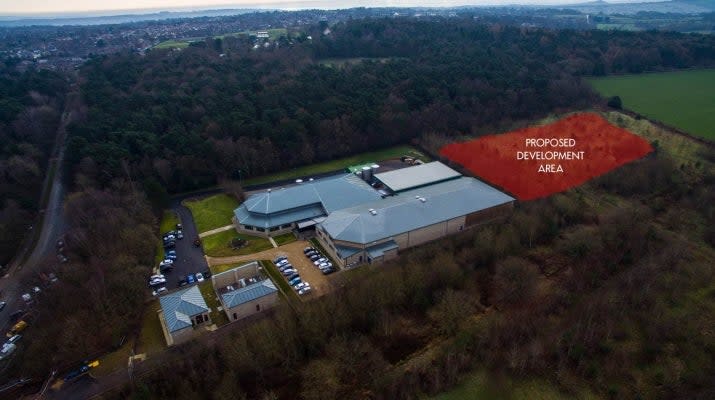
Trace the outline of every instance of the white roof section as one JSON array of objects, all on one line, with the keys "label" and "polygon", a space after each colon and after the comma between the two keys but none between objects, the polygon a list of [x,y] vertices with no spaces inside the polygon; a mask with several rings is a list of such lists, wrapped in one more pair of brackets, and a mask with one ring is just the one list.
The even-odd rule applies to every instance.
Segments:
[{"label": "white roof section", "polygon": [[369,244],[413,230],[514,201],[515,199],[474,178],[462,177],[407,191],[387,198],[331,213],[320,225],[332,239],[362,244]]},{"label": "white roof section", "polygon": [[373,176],[394,192],[399,192],[411,189],[460,177],[461,174],[438,161],[432,162],[377,174]]}]

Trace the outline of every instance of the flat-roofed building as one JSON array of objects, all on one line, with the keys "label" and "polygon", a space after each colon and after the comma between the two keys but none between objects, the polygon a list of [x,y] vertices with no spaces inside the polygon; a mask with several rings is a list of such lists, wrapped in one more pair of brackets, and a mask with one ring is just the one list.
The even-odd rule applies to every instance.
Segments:
[{"label": "flat-roofed building", "polygon": [[392,193],[398,193],[458,178],[462,176],[460,173],[438,161],[422,164],[406,168],[375,174],[374,177],[378,182],[382,184]]}]

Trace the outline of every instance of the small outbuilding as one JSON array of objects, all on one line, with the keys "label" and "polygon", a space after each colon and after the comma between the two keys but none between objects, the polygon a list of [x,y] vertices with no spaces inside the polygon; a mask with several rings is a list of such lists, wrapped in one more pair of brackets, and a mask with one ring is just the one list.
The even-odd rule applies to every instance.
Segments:
[{"label": "small outbuilding", "polygon": [[236,321],[270,308],[278,302],[278,290],[273,282],[264,276],[261,265],[256,261],[249,263],[212,276],[212,282],[229,321]]},{"label": "small outbuilding", "polygon": [[211,323],[209,312],[210,311],[198,287],[194,286],[174,292],[160,297],[161,309],[159,313],[159,317],[165,336],[167,343],[169,346],[189,340],[195,335],[198,327],[203,325],[207,325]]}]

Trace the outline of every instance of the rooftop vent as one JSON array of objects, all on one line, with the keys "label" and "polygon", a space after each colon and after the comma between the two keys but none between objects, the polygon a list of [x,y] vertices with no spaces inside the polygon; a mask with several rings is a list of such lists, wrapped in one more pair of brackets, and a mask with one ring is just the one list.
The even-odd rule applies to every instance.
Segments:
[{"label": "rooftop vent", "polygon": [[296,184],[300,184],[304,182],[303,181],[302,179],[296,179],[295,182]]},{"label": "rooftop vent", "polygon": [[271,188],[267,189],[267,192],[270,193],[271,192]]},{"label": "rooftop vent", "polygon": [[373,215],[377,215],[377,211],[376,210],[371,208],[372,209],[369,209],[370,214]]},{"label": "rooftop vent", "polygon": [[419,200],[423,203],[425,203],[427,201],[426,198],[422,197],[419,197]]},{"label": "rooftop vent", "polygon": [[420,199],[421,197],[419,195],[415,195],[415,199]]},{"label": "rooftop vent", "polygon": [[309,178],[309,181],[312,181],[310,182],[314,181],[314,178]]}]

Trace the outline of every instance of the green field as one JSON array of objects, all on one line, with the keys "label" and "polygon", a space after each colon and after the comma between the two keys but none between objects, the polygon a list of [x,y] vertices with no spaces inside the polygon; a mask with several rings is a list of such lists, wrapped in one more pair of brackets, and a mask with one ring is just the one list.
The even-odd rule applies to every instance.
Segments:
[{"label": "green field", "polygon": [[191,210],[198,232],[201,233],[232,224],[233,211],[240,205],[235,198],[225,194],[218,194],[197,200],[186,200],[182,203]]},{"label": "green field", "polygon": [[[193,37],[189,38],[168,40],[160,43],[153,47],[157,49],[176,48],[182,49],[188,47],[190,43],[206,40],[205,38],[199,37]],[[275,40],[282,36],[287,34],[287,29],[283,28],[279,28],[275,29],[268,29],[267,31],[269,35],[269,40]],[[214,36],[213,39],[223,39],[227,37],[234,37],[255,34],[255,31],[243,31],[241,32],[237,32]]]},{"label": "green field", "polygon": [[590,83],[603,97],[620,96],[624,109],[632,110],[652,119],[680,129],[691,134],[715,141],[715,69],[620,76],[588,79]]},{"label": "green field", "polygon": [[322,163],[314,164],[268,175],[261,176],[243,181],[243,186],[269,183],[275,181],[287,179],[302,178],[306,178],[318,174],[343,169],[356,164],[361,164],[369,162],[377,162],[385,160],[398,158],[403,155],[407,155],[419,157],[422,161],[430,161],[429,157],[411,147],[412,146],[402,145],[372,152],[363,153],[353,156],[334,160]]},{"label": "green field", "polygon": [[[239,234],[234,230],[229,230],[207,236],[202,239],[202,243],[205,254],[212,257],[223,257],[252,254],[258,252],[272,248],[272,246],[268,239],[262,237]],[[235,251],[230,245],[230,241],[236,237],[245,239],[247,242],[246,246],[240,248]]]},{"label": "green field", "polygon": [[430,398],[432,400],[483,400],[500,399],[525,400],[598,399],[594,395],[588,392],[566,394],[561,392],[553,385],[547,381],[540,379],[525,379],[516,381],[505,377],[497,378],[491,377],[482,370],[469,375],[465,381],[454,389]]}]

